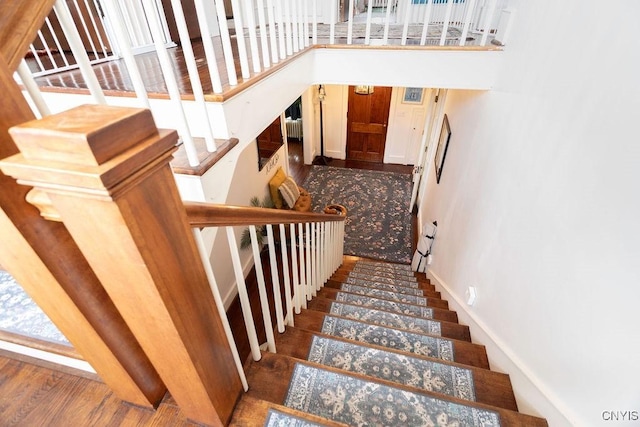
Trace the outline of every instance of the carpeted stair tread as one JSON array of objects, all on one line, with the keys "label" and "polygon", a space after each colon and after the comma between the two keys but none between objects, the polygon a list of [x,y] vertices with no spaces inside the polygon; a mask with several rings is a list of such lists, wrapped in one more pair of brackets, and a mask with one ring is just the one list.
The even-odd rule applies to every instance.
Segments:
[{"label": "carpeted stair tread", "polygon": [[[263,353],[262,361],[250,363],[247,369],[247,380],[252,386],[248,392],[249,396],[278,404],[286,403],[287,395],[290,389],[300,391],[302,386],[291,384],[296,365],[319,369],[341,377],[348,377],[349,381],[357,380],[367,382],[368,386],[378,390],[382,387],[390,387],[395,390],[401,390],[404,395],[419,395],[421,401],[428,399],[435,399],[443,405],[459,405],[479,411],[490,411],[499,414],[500,425],[504,427],[515,426],[525,426],[540,427],[548,425],[544,420],[512,411],[475,402],[470,402],[425,391],[420,391],[411,387],[401,386],[382,380],[373,380],[368,377],[349,373],[332,368],[322,366],[281,355],[268,353]],[[314,405],[329,405],[329,412],[331,413],[350,404],[350,401],[340,400],[340,394],[336,394],[337,384],[332,385],[323,382],[322,386],[327,390],[326,399],[320,398],[319,402],[314,400]],[[409,425],[411,424],[391,421],[385,425]],[[307,405],[301,405],[305,413],[310,409]],[[366,425],[350,422],[346,423],[350,425]],[[375,399],[368,399],[369,404]],[[290,406],[297,406],[290,401]],[[382,410],[387,409],[381,406]]]},{"label": "carpeted stair tread", "polygon": [[[351,277],[348,277],[340,283],[345,283],[374,288],[395,292],[420,296],[424,296],[434,298],[441,299],[441,295],[440,292],[416,288],[405,287],[401,285],[381,282],[378,282],[374,279],[369,280]],[[326,284],[335,287],[334,283],[339,283],[341,282],[332,281]]]},{"label": "carpeted stair tread", "polygon": [[446,337],[471,342],[470,332],[467,326],[449,322],[446,322],[395,313],[337,302],[333,302],[330,307],[328,313],[334,315],[364,322],[415,332]]},{"label": "carpeted stair tread", "polygon": [[323,420],[322,424],[297,416],[284,412],[284,411],[271,408],[268,412],[264,427],[322,427],[327,425]]},{"label": "carpeted stair tread", "polygon": [[408,287],[418,288],[418,282],[403,280],[396,277],[387,277],[353,272],[348,273],[348,277],[359,279],[374,281],[374,282],[381,283],[393,284]]},{"label": "carpeted stair tread", "polygon": [[465,341],[403,331],[330,315],[310,310],[304,310],[302,315],[296,319],[295,327],[310,331],[334,336],[408,352],[488,369],[489,366],[486,351],[484,346]]},{"label": "carpeted stair tread", "polygon": [[447,301],[434,298],[416,297],[405,296],[405,295],[398,296],[393,293],[384,293],[384,291],[379,291],[371,292],[369,288],[359,287],[362,289],[355,288],[353,284],[342,288],[339,290],[326,287],[322,288],[316,295],[330,298],[337,293],[347,293],[355,295],[365,296],[368,298],[374,298],[392,302],[407,304],[418,306],[438,308],[448,310],[448,305]]},{"label": "carpeted stair tread", "polygon": [[374,261],[364,260],[360,260],[355,264],[358,265],[365,266],[374,267],[378,269],[384,269],[394,271],[400,271],[409,272],[413,273],[411,266],[407,264],[391,263]]},{"label": "carpeted stair tread", "polygon": [[[385,282],[391,278],[387,277],[375,276],[367,276],[373,281],[379,281],[376,279],[383,279],[379,282],[386,283],[390,283],[401,286],[408,287],[416,287],[420,289],[432,292],[437,292],[437,291],[434,285],[420,281],[414,283],[395,280],[391,282]],[[353,277],[350,272],[341,271],[337,271],[331,276],[331,280],[342,282],[346,281],[349,277]]]},{"label": "carpeted stair tread", "polygon": [[361,272],[369,274],[383,274],[381,275],[393,274],[394,277],[402,278],[406,280],[410,280],[417,281],[415,277],[415,272],[411,271],[399,270],[398,269],[392,270],[385,268],[379,268],[375,266],[371,266],[359,264],[356,263],[352,268],[352,272]]},{"label": "carpeted stair tread", "polygon": [[409,304],[398,303],[393,301],[384,300],[372,298],[361,295],[343,292],[328,288],[323,288],[318,294],[318,298],[315,298],[307,304],[310,309],[317,304],[326,304],[326,301],[334,300],[354,305],[359,305],[376,309],[410,315],[418,317],[431,318],[435,320],[442,320],[456,323],[458,320],[457,313],[453,311],[431,307],[427,307]]},{"label": "carpeted stair tread", "polygon": [[272,411],[299,419],[302,419],[311,424],[278,424],[280,425],[296,427],[313,426],[338,427],[349,427],[345,424],[336,422],[311,414],[300,411],[272,402],[243,394],[237,404],[232,418],[229,424],[231,426],[254,427],[266,426]]},{"label": "carpeted stair tread", "polygon": [[[475,381],[475,387],[476,401],[490,405],[512,410],[517,410],[517,406],[508,375],[491,371],[487,369],[463,364],[455,362],[451,362],[416,354],[411,354],[400,351],[366,343],[356,343],[360,347],[378,350],[402,356],[408,356],[414,359],[440,364],[439,365],[471,370]],[[307,360],[314,337],[326,338],[346,343],[354,344],[353,342],[343,338],[330,336],[294,327],[287,327],[283,334],[276,334],[276,346],[280,354],[300,359]]]}]

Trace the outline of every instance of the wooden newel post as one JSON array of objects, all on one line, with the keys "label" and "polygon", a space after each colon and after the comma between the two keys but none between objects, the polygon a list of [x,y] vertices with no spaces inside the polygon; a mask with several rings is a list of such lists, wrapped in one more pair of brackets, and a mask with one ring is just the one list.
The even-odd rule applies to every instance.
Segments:
[{"label": "wooden newel post", "polygon": [[175,131],[157,130],[149,110],[101,106],[82,106],[66,112],[12,128],[10,132],[22,153],[0,162],[0,167],[4,173],[47,193],[53,205],[175,400],[187,416],[195,421],[212,425],[225,425],[229,422],[234,406],[243,389],[208,283],[169,164],[177,139]]}]

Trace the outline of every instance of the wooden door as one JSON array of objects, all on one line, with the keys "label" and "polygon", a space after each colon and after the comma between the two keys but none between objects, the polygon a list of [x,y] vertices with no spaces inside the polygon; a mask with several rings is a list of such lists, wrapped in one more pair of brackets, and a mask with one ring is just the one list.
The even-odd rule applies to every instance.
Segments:
[{"label": "wooden door", "polygon": [[392,87],[375,87],[373,93],[365,95],[355,93],[355,86],[349,86],[348,113],[347,151],[346,156],[347,160],[357,160],[378,163],[383,163]]},{"label": "wooden door", "polygon": [[264,130],[257,138],[257,142],[259,157],[259,168],[262,169],[266,164],[274,153],[283,145],[283,140],[280,116],[278,116],[271,125]]}]

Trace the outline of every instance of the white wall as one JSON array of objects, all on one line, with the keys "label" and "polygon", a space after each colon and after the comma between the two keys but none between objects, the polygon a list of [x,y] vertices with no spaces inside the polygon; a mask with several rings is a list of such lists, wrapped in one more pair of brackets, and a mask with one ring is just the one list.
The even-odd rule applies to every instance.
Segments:
[{"label": "white wall", "polygon": [[486,337],[489,354],[508,356],[496,363],[500,369],[507,369],[515,382],[521,410],[541,413],[554,426],[612,425],[603,419],[603,411],[640,411],[639,367],[640,271],[637,266],[640,258],[640,147],[637,136],[638,113],[640,109],[640,44],[634,24],[636,14],[622,8],[597,8],[576,0],[559,1],[517,2],[517,16],[505,54],[503,69],[492,92],[450,91],[446,108],[453,134],[439,186],[430,172],[428,192],[420,211],[423,221],[437,220],[439,224],[431,276],[460,303],[469,284],[478,287],[478,301],[460,316],[471,324],[473,337]]}]

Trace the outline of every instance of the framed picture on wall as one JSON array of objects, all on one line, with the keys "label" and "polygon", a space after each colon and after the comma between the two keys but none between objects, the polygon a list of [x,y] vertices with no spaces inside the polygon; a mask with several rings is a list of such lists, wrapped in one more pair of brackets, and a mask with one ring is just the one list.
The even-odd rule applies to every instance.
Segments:
[{"label": "framed picture on wall", "polygon": [[447,152],[448,147],[451,135],[451,131],[447,115],[445,113],[444,117],[436,151],[435,158],[435,163],[437,183],[439,184],[441,179],[442,171]]},{"label": "framed picture on wall", "polygon": [[402,103],[409,104],[422,104],[423,100],[423,88],[407,87],[404,89],[404,93]]}]

